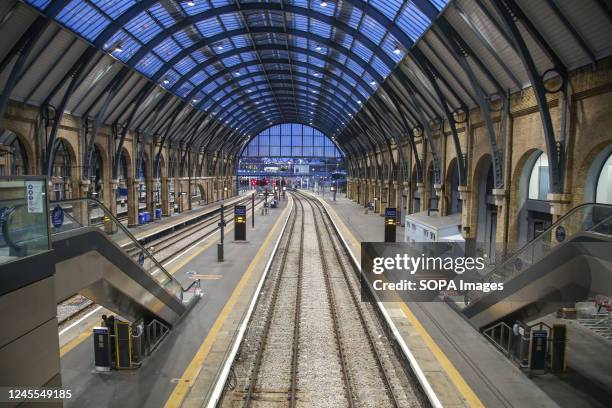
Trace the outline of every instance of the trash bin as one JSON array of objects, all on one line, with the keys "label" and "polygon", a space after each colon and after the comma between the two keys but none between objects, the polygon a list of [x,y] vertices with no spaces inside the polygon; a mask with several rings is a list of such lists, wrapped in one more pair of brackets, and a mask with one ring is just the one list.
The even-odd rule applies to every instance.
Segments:
[{"label": "trash bin", "polygon": [[105,233],[109,234],[113,234],[117,232],[117,227],[112,220],[108,216],[104,216],[104,229]]},{"label": "trash bin", "polygon": [[142,225],[143,224],[145,223],[145,218],[144,213],[139,213],[138,216],[138,224]]},{"label": "trash bin", "polygon": [[155,218],[157,219],[161,219],[162,215],[161,214],[161,208],[157,208],[156,210],[155,208]]},{"label": "trash bin", "polygon": [[147,223],[151,222],[151,216],[150,212],[146,211],[144,212],[143,212],[145,219],[144,218],[145,223]]}]

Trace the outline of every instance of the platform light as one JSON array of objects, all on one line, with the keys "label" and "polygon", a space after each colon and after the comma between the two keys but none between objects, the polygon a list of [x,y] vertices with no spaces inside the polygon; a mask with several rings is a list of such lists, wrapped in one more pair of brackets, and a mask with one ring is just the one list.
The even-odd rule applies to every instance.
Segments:
[{"label": "platform light", "polygon": [[313,102],[311,102],[311,105],[315,105],[315,103]]},{"label": "platform light", "polygon": [[197,99],[192,99],[192,101],[194,104],[199,102],[199,100]]},{"label": "platform light", "polygon": [[356,102],[361,105],[363,103],[361,102],[363,101],[359,100]]},{"label": "platform light", "polygon": [[242,74],[238,71],[236,71],[233,73],[237,76],[240,76]]},{"label": "platform light", "polygon": [[217,50],[223,50],[224,48],[225,47],[221,44],[220,44],[216,46]]}]

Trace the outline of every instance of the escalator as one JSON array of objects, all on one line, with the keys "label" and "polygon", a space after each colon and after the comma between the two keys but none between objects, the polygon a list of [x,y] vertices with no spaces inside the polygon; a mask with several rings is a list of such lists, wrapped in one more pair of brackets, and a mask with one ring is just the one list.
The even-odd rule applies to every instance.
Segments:
[{"label": "escalator", "polygon": [[586,300],[598,294],[612,295],[612,205],[587,203],[574,208],[546,230],[479,279],[481,282],[504,283],[504,291],[493,291],[488,293],[470,292],[467,296],[469,303],[461,312],[475,328],[482,330],[502,321],[511,324],[516,321],[530,321],[555,311],[561,307],[573,307],[576,302]]},{"label": "escalator", "polygon": [[169,326],[174,325],[193,305],[199,299],[194,287],[200,284],[196,281],[185,289],[138,241],[120,221],[99,201],[91,198],[85,198],[51,203],[52,246],[56,256],[56,300],[60,302],[78,293],[128,320],[134,321],[142,318],[146,321],[157,319]]}]

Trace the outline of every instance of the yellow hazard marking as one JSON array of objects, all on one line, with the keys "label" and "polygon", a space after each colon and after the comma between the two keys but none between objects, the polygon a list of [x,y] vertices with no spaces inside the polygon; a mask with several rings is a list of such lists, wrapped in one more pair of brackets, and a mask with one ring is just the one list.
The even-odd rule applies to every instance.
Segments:
[{"label": "yellow hazard marking", "polygon": [[183,373],[163,408],[179,408],[189,391],[190,387],[195,381],[206,358],[215,341],[217,336],[231,311],[234,307],[248,281],[257,265],[266,252],[273,238],[277,236],[276,231],[287,213],[289,206],[287,206],[268,234],[264,242],[247,268],[245,272],[233,291],[206,337],[193,358]]},{"label": "yellow hazard marking", "polygon": [[97,322],[88,326],[84,331],[74,338],[62,346],[59,353],[61,358],[66,354],[72,350],[92,335],[92,331],[95,326],[99,325]]},{"label": "yellow hazard marking", "polygon": [[[405,302],[398,301],[400,308],[408,320],[413,326],[441,366],[447,374],[454,385],[459,391],[469,405],[476,408],[484,407],[483,404],[453,364],[447,357],[413,313]],[[357,240],[351,230],[346,226],[341,218],[331,206],[327,206],[343,233],[348,236],[357,252],[356,257],[357,261],[360,262],[361,241]]]}]

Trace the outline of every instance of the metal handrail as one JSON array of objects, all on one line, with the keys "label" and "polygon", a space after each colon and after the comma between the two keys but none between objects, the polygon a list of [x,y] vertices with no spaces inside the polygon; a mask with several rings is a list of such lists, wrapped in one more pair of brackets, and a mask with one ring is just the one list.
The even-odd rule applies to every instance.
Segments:
[{"label": "metal handrail", "polygon": [[[65,200],[55,201],[52,203],[57,205],[87,202],[87,203],[92,202],[103,210],[106,216],[108,216],[121,230],[143,254],[149,258],[158,269],[164,273],[169,280],[176,284],[181,290],[180,298],[182,302],[183,294],[186,290],[182,286],[179,281],[162,266],[156,259],[145,247],[141,245],[137,238],[115,217],[109,209],[105,207],[103,203],[97,199],[87,197],[89,198],[81,198]],[[83,227],[82,223],[71,216],[71,218],[77,222]]]},{"label": "metal handrail", "polygon": [[[583,208],[588,207],[596,207],[609,208],[612,210],[612,204],[588,203],[583,203],[573,208],[567,213],[562,216],[554,223],[550,227],[543,231],[536,237],[532,240],[526,243],[518,249],[503,262],[500,266],[504,264],[511,258],[515,256],[534,243],[539,237],[544,236],[548,233],[552,231],[572,216],[577,212]],[[592,229],[592,227],[588,229]]]},{"label": "metal handrail", "polygon": [[[612,205],[596,203],[584,203],[575,207],[566,214],[561,217],[547,229],[541,233],[535,238],[525,244],[509,256],[501,263],[493,267],[487,274],[482,277],[481,281],[486,281],[491,282],[495,281],[495,276],[506,276],[495,272],[504,270],[510,263],[515,262],[517,258],[538,243],[545,237],[552,233],[560,225],[566,223],[568,219],[574,216],[585,208],[591,207],[594,208],[606,208],[612,210]],[[583,230],[584,231],[590,231],[602,225],[611,219],[612,215],[610,215],[598,223]]]}]

